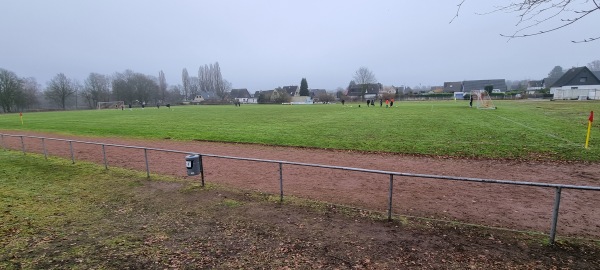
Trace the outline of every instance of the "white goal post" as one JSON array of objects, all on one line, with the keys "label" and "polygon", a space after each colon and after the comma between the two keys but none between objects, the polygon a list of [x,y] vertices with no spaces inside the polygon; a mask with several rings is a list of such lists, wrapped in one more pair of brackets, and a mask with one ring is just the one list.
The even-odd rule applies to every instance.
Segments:
[{"label": "white goal post", "polygon": [[483,90],[472,90],[471,93],[472,98],[476,101],[476,107],[479,109],[496,109],[496,108],[491,99],[487,91]]},{"label": "white goal post", "polygon": [[122,109],[124,105],[124,101],[111,101],[109,102],[98,102],[97,105],[97,109]]}]

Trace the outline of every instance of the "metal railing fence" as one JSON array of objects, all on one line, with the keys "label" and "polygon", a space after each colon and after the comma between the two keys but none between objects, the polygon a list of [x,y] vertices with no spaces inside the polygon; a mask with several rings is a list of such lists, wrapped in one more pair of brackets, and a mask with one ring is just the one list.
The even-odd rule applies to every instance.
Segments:
[{"label": "metal railing fence", "polygon": [[[392,220],[392,204],[393,196],[394,176],[399,176],[443,180],[495,184],[549,188],[555,189],[555,196],[552,211],[551,226],[549,236],[549,241],[552,245],[555,241],[561,195],[562,189],[600,191],[600,186],[586,186],[531,182],[476,178],[421,174],[359,168],[297,162],[230,156],[211,154],[205,154],[194,152],[136,146],[90,142],[84,141],[23,135],[3,134],[0,133],[0,145],[4,148],[8,149],[4,142],[4,137],[20,137],[21,149],[24,155],[26,152],[24,138],[41,139],[44,157],[47,159],[48,154],[46,149],[45,140],[63,141],[68,143],[72,162],[74,165],[75,159],[73,148],[73,143],[100,145],[102,148],[102,152],[105,169],[108,169],[108,163],[105,148],[107,146],[143,150],[147,175],[150,179],[150,170],[147,153],[148,150],[172,153],[177,153],[189,155],[194,154],[200,156],[200,164],[202,164],[202,157],[207,157],[247,161],[269,163],[274,163],[279,165],[279,181],[280,201],[283,201],[284,194],[283,183],[283,165],[300,166],[349,171],[378,174],[389,175],[389,185],[387,215],[388,220]],[[201,185],[205,186],[204,172],[204,168],[201,171]]]}]

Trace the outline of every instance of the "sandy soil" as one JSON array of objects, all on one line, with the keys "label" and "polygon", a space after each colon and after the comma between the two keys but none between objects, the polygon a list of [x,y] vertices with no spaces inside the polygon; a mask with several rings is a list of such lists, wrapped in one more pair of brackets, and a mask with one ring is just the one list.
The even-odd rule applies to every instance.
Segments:
[{"label": "sandy soil", "polygon": [[[38,136],[166,149],[207,154],[290,161],[414,173],[533,182],[557,183],[575,185],[600,186],[600,163],[578,163],[487,160],[471,160],[429,157],[420,157],[381,153],[367,153],[254,145],[204,142],[184,142],[165,140],[139,140],[116,138],[79,137],[29,132],[0,131],[0,133]],[[475,183],[404,177],[394,177],[393,214],[398,215],[407,215],[459,221],[520,230],[531,230],[549,233],[555,190],[550,188]],[[377,174],[283,165],[284,194],[373,210],[386,211],[388,202],[389,176]],[[279,166],[276,164],[203,157],[206,182],[277,194],[279,193]],[[559,236],[584,236],[600,238],[600,192],[563,189],[562,193],[557,232]],[[185,155],[148,150],[147,154],[151,173],[164,174],[185,177]],[[106,150],[108,167],[122,167],[145,171],[144,150],[119,148],[107,145]],[[97,145],[73,143],[74,160],[84,160],[103,164],[102,147]],[[69,142],[44,140],[48,155],[71,158]],[[25,152],[43,153],[42,140],[24,137]],[[21,151],[21,138],[4,136],[2,142],[5,147]]]}]

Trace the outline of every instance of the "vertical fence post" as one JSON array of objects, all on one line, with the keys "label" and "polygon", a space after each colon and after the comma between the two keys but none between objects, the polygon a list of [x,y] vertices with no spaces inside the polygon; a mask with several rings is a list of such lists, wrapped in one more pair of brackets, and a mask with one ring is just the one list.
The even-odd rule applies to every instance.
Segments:
[{"label": "vertical fence post", "polygon": [[25,153],[25,148],[23,136],[20,136],[21,143],[22,149],[23,154],[25,155],[26,151]]},{"label": "vertical fence post", "polygon": [[388,214],[388,221],[392,221],[392,206],[393,188],[393,174],[390,174],[389,191],[389,197]]},{"label": "vertical fence post", "polygon": [[106,171],[108,169],[107,164],[107,160],[106,155],[105,146],[103,143],[102,146],[103,158]]},{"label": "vertical fence post", "polygon": [[144,148],[145,164],[146,164],[147,178],[150,178],[149,163],[148,164],[147,150],[148,149]]},{"label": "vertical fence post", "polygon": [[41,141],[42,141],[43,153],[46,160],[47,160],[47,152],[45,144],[45,138],[42,138]]},{"label": "vertical fence post", "polygon": [[69,141],[70,152],[71,154],[72,164],[76,163],[75,162],[74,154],[73,150],[72,141]]},{"label": "vertical fence post", "polygon": [[0,142],[2,146],[3,149],[6,149],[6,146],[4,144],[4,134],[0,134]]},{"label": "vertical fence post", "polygon": [[199,155],[199,162],[201,177],[201,187],[204,187],[205,185],[204,177],[204,173],[203,164],[202,155]]},{"label": "vertical fence post", "polygon": [[279,173],[280,189],[280,202],[284,201],[283,200],[283,179],[282,168],[282,164],[280,161],[279,166]]},{"label": "vertical fence post", "polygon": [[559,208],[560,204],[561,191],[561,187],[557,187],[555,193],[555,198],[553,210],[552,221],[549,241],[551,245],[553,245],[555,240],[557,223],[558,221]]}]

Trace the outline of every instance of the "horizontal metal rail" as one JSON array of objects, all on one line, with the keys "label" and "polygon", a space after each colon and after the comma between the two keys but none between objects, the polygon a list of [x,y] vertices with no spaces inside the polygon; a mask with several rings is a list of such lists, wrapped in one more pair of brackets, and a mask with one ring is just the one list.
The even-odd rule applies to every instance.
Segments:
[{"label": "horizontal metal rail", "polygon": [[[106,146],[143,150],[146,164],[147,176],[150,177],[150,172],[147,154],[147,150],[190,155],[195,153],[201,157],[208,157],[237,160],[279,164],[280,200],[283,200],[283,164],[288,165],[330,169],[388,175],[390,185],[388,207],[388,219],[391,219],[393,180],[393,176],[399,176],[442,180],[459,181],[478,183],[500,184],[509,185],[538,187],[555,189],[555,197],[550,234],[550,243],[554,243],[558,218],[558,211],[560,204],[561,189],[600,191],[600,186],[587,186],[558,184],[538,182],[515,181],[492,179],[464,177],[424,174],[408,173],[340,166],[318,164],[276,160],[230,156],[193,152],[176,150],[157,148],[115,144],[93,142],[25,135],[0,134],[0,145],[5,148],[4,136],[20,138],[22,151],[25,153],[25,146],[23,138],[30,138],[42,140],[44,154],[46,157],[46,151],[44,141],[49,140],[68,142],[71,153],[71,158],[74,164],[74,159],[72,143],[76,143],[96,145],[102,146],[105,167],[108,168],[105,153]],[[202,170],[202,183],[204,186],[204,170]]]},{"label": "horizontal metal rail", "polygon": [[191,154],[197,154],[206,157],[210,157],[237,160],[271,163],[311,167],[352,171],[379,174],[401,176],[434,179],[472,182],[530,186],[538,187],[555,188],[583,190],[591,190],[600,191],[600,187],[594,186],[584,186],[546,183],[490,179],[481,178],[461,177],[438,175],[407,173],[391,171],[368,169],[351,167],[328,165],[277,160],[264,159],[230,156],[184,151],[159,148],[103,143],[64,139],[41,137],[37,136],[1,134],[3,136],[32,138],[77,143],[108,146],[135,149],[157,151],[190,155]]}]

